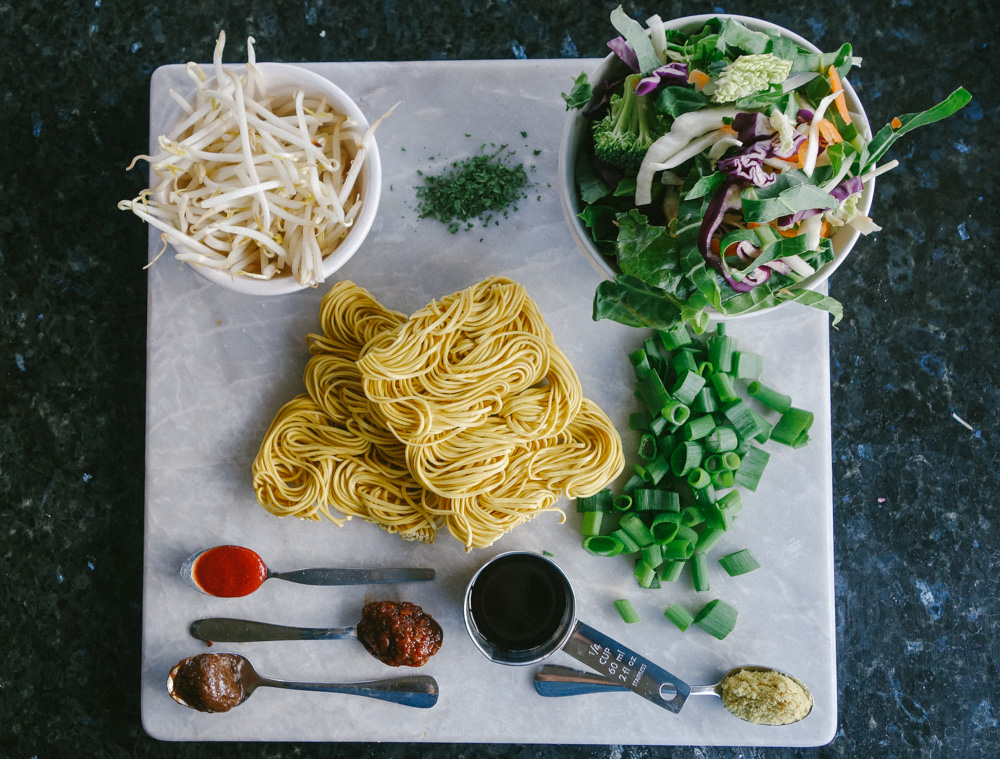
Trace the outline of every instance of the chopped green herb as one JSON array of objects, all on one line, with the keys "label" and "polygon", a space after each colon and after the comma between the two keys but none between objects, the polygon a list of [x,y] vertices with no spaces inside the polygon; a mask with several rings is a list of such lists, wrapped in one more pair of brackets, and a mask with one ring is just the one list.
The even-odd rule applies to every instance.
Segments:
[{"label": "chopped green herb", "polygon": [[492,221],[499,225],[492,212],[502,212],[507,219],[507,208],[513,205],[513,210],[517,211],[515,201],[526,197],[527,174],[522,164],[508,165],[504,159],[513,152],[503,155],[505,144],[490,154],[483,154],[453,162],[450,169],[438,175],[426,176],[418,170],[418,175],[424,177],[424,184],[417,188],[418,212],[421,218],[432,217],[448,225],[449,232],[456,233],[464,226],[468,230],[476,224],[471,220],[480,219],[484,227]]}]

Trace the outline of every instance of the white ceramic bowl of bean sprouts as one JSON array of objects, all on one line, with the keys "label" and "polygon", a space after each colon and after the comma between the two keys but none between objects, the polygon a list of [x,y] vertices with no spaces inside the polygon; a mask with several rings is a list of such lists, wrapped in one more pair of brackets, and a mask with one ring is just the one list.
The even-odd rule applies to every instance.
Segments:
[{"label": "white ceramic bowl of bean sprouts", "polygon": [[175,257],[212,282],[239,292],[260,295],[280,295],[320,285],[356,253],[373,225],[380,198],[381,166],[373,129],[356,103],[332,81],[303,67],[278,63],[254,63],[251,39],[248,65],[231,68],[220,63],[224,35],[220,39],[211,73],[192,63],[186,67],[195,91],[188,99],[171,92],[183,111],[172,131],[160,137],[158,155],[137,157],[149,161],[152,187],[135,199],[118,203],[120,209],[129,210],[160,231],[162,240],[173,249]]}]

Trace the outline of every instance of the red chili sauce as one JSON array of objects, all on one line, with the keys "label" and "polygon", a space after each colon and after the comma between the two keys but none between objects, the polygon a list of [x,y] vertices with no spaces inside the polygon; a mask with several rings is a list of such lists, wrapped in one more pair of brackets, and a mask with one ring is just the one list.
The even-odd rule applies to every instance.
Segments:
[{"label": "red chili sauce", "polygon": [[408,602],[381,601],[369,603],[363,607],[361,620],[357,628],[358,638],[371,654],[389,666],[422,666],[442,645],[442,629],[438,623],[418,606]]},{"label": "red chili sauce", "polygon": [[232,545],[225,545],[210,549],[195,560],[192,574],[194,580],[203,591],[211,595],[221,597],[236,597],[245,596],[255,591],[263,583],[267,576],[267,568],[260,556],[250,549]]}]

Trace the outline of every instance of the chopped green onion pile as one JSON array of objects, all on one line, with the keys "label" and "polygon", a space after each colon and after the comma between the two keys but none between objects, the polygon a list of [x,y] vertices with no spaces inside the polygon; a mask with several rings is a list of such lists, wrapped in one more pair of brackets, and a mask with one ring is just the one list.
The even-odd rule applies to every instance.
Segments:
[{"label": "chopped green onion pile", "polygon": [[[583,514],[583,548],[599,556],[627,555],[634,565],[633,577],[641,588],[660,588],[662,583],[676,582],[687,568],[694,591],[707,592],[711,586],[709,553],[726,534],[731,532],[743,505],[740,489],[756,491],[771,455],[760,446],[771,440],[796,449],[808,443],[813,413],[793,406],[790,397],[762,383],[764,364],[762,356],[737,349],[736,340],[725,334],[725,325],[720,323],[715,334],[696,341],[683,324],[669,332],[659,331],[629,357],[638,383],[635,393],[645,408],[630,415],[630,427],[641,434],[632,476],[617,496],[609,489],[577,501],[577,510]],[[693,616],[677,603],[670,606],[664,615],[684,632],[693,623],[721,640],[734,628],[737,611],[716,598]],[[762,566],[747,548],[721,556],[717,561],[729,577],[743,575]],[[633,609],[627,619],[622,600],[614,602],[625,621],[639,621]]]}]

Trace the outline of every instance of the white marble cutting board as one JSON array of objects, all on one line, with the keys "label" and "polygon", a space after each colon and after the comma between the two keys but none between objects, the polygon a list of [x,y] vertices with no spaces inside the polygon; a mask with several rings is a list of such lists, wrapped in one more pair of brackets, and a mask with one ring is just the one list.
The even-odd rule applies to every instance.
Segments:
[{"label": "white marble cutting board", "polygon": [[[772,458],[758,493],[744,493],[744,512],[717,551],[750,547],[764,568],[742,578],[729,578],[713,563],[711,592],[696,594],[685,579],[652,592],[635,586],[629,560],[593,558],[579,547],[578,516],[569,509],[565,525],[549,513],[509,534],[489,549],[469,554],[445,532],[432,546],[413,545],[356,520],[345,526],[277,519],[255,504],[249,470],[264,430],[281,404],[299,392],[307,354],[304,336],[318,328],[318,305],[324,289],[264,299],[216,288],[166,255],[149,269],[145,538],[141,717],[148,734],[163,740],[225,740],[743,745],[817,746],[831,741],[837,725],[836,706],[828,323],[825,314],[791,304],[774,314],[729,322],[728,332],[766,359],[765,379],[817,414],[811,444],[797,451],[768,443]],[[557,148],[566,113],[560,94],[597,60],[307,64],[354,96],[370,120],[401,103],[376,133],[383,164],[382,203],[371,236],[338,276],[359,283],[390,307],[407,313],[490,275],[506,275],[525,284],[581,378],[585,394],[599,402],[622,431],[628,452],[635,448],[626,423],[636,404],[628,355],[647,334],[589,316],[598,276],[575,246],[563,218],[556,185]],[[677,716],[627,693],[544,700],[532,688],[533,669],[492,665],[474,647],[463,627],[461,605],[466,582],[485,559],[511,549],[551,552],[575,584],[581,619],[694,684],[714,682],[733,664],[762,663],[790,671],[808,684],[817,702],[813,714],[800,724],[778,728],[749,725],[729,715],[715,698],[691,699]],[[418,671],[436,677],[442,694],[434,709],[419,710],[357,697],[261,689],[235,712],[200,714],[170,701],[164,687],[169,668],[183,658],[209,649],[186,633],[190,621],[205,616],[234,616],[302,626],[338,626],[357,622],[364,601],[379,598],[411,600],[433,615],[445,629],[443,650]],[[496,226],[449,234],[440,222],[416,217],[417,170],[433,172],[477,152],[481,144],[508,144],[530,171],[534,187],[516,212]],[[225,542],[254,547],[275,570],[322,566],[430,566],[438,570],[435,582],[393,586],[317,589],[274,580],[243,599],[213,599],[188,588],[177,575],[181,561],[197,550]],[[263,674],[280,679],[349,681],[400,674],[368,656],[356,641],[218,644],[213,648],[247,654]],[[682,635],[661,614],[677,600],[692,610],[718,596],[740,612],[737,629],[721,643],[695,627]],[[156,70],[151,83],[151,142],[168,127],[175,111],[167,88],[189,91],[181,65]],[[618,597],[632,598],[644,621],[626,627],[611,604]],[[150,234],[150,257],[160,249],[158,235]],[[550,662],[576,664],[561,651]]]}]

